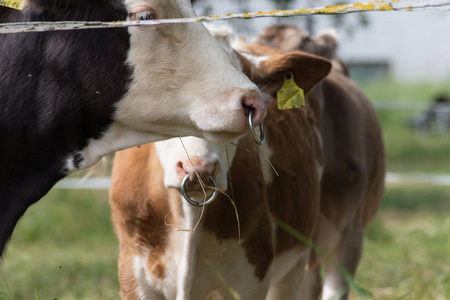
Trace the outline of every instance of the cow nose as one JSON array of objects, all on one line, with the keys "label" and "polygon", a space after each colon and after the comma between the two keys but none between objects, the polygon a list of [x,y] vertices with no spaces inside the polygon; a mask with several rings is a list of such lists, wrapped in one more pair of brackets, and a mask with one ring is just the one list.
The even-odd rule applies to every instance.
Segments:
[{"label": "cow nose", "polygon": [[214,177],[218,174],[220,167],[218,162],[211,162],[201,158],[194,157],[189,160],[182,162],[178,162],[177,167],[177,172],[181,181],[186,175],[189,175],[189,181],[192,182],[197,180],[196,172],[204,182],[208,185],[210,175]]},{"label": "cow nose", "polygon": [[250,112],[252,113],[253,121],[254,126],[258,126],[263,120],[265,116],[267,111],[266,106],[260,95],[255,93],[250,93],[252,94],[245,95],[243,96],[242,101],[242,105],[244,112],[245,116],[248,118]]}]

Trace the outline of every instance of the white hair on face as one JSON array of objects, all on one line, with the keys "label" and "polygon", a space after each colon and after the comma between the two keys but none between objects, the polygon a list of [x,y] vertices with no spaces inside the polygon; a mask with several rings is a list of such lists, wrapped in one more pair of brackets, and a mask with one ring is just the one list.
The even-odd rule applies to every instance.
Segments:
[{"label": "white hair on face", "polygon": [[330,36],[335,39],[336,43],[339,41],[339,35],[335,28],[328,28],[320,31],[317,35],[317,37],[323,36],[327,35]]},{"label": "white hair on face", "polygon": [[212,35],[218,40],[228,41],[228,44],[231,38],[232,34],[232,30],[228,26],[220,25],[215,25],[206,23],[205,26]]}]

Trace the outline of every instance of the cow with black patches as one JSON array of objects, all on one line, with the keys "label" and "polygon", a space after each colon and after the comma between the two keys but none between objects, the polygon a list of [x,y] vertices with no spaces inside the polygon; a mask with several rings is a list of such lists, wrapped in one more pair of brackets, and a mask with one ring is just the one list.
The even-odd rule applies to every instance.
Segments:
[{"label": "cow with black patches", "polygon": [[[0,253],[2,253],[16,223],[30,205],[42,198],[57,181],[72,172],[92,166],[102,157],[115,151],[153,141],[179,136],[192,135],[202,137],[215,144],[222,143],[242,135],[248,128],[248,116],[251,112],[255,123],[260,123],[266,112],[258,88],[241,72],[228,55],[201,23],[111,29],[49,32],[45,33],[23,33],[0,35]],[[22,12],[0,6],[0,23],[46,21],[112,21],[196,17],[189,0],[34,0],[25,2]]]}]

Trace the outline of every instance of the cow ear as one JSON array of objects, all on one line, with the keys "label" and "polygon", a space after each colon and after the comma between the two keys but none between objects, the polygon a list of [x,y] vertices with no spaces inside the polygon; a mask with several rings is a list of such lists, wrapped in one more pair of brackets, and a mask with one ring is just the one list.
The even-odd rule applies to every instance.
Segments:
[{"label": "cow ear", "polygon": [[278,90],[280,90],[284,82],[284,77],[287,72],[292,72],[294,75],[294,79],[297,85],[303,89],[306,94],[317,84],[328,75],[331,69],[331,63],[325,59],[299,51],[293,51],[286,54],[275,55],[270,57],[265,61],[261,62],[257,70],[253,70],[253,76],[252,81],[256,83],[264,92],[275,95]]}]

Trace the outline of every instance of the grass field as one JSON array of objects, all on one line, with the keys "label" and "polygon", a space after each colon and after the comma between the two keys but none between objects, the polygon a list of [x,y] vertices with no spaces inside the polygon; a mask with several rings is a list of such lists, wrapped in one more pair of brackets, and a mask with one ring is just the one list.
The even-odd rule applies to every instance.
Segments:
[{"label": "grass field", "polygon": [[[379,111],[378,115],[382,125],[386,152],[387,166],[389,171],[394,172],[400,172],[449,173],[450,161],[450,135],[442,136],[421,136],[406,127],[408,119],[419,113],[411,110],[409,111]],[[450,79],[439,84],[423,83],[402,83],[389,79],[364,84],[363,88],[369,98],[378,103],[393,101],[408,103],[413,107],[418,104],[427,104],[438,95],[443,94],[450,96]]]},{"label": "grass field", "polygon": [[[7,252],[0,276],[0,300],[23,299],[119,299],[116,263],[118,252],[118,244],[111,226],[107,191],[86,191],[52,190],[46,197],[28,211],[16,229]],[[382,208],[375,220],[367,229],[364,254],[355,280],[359,285],[371,291],[375,295],[374,299],[409,299],[413,300],[450,299],[450,216],[450,187],[417,185],[388,185]],[[405,121],[414,113],[396,112],[380,112],[387,152],[387,170],[397,172],[421,172],[448,173],[450,168],[450,136],[419,137],[405,127]],[[450,94],[450,87],[443,85],[406,85],[389,80],[375,84],[366,84],[365,89],[370,96],[378,101],[394,100],[425,101],[444,90]],[[360,299],[354,293],[351,299]]]},{"label": "grass field", "polygon": [[450,262],[449,258],[450,242],[449,234],[450,226],[450,219],[448,215],[450,208],[450,187],[440,188],[425,186],[388,186],[383,206],[377,217],[371,224],[366,233],[364,255],[356,277],[356,282],[372,291],[377,299],[431,299],[450,299]]}]

